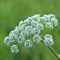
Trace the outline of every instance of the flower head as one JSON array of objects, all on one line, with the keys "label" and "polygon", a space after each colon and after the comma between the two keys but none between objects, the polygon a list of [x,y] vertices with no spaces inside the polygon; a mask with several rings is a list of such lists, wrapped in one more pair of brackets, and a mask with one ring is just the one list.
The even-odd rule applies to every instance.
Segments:
[{"label": "flower head", "polygon": [[52,46],[54,43],[53,39],[51,35],[48,34],[44,36],[44,44],[47,46]]},{"label": "flower head", "polygon": [[25,38],[22,36],[21,35],[18,39],[18,43],[21,44],[25,42]]},{"label": "flower head", "polygon": [[50,30],[53,29],[53,24],[49,22],[46,23],[46,28],[49,28]]},{"label": "flower head", "polygon": [[11,43],[8,36],[4,39],[4,43],[7,45],[9,45]]},{"label": "flower head", "polygon": [[26,26],[25,31],[25,32],[27,36],[31,36],[33,28],[32,26]]},{"label": "flower head", "polygon": [[51,22],[54,26],[58,26],[58,20],[56,18],[52,18],[51,21]]},{"label": "flower head", "polygon": [[32,47],[32,43],[33,44],[31,40],[26,40],[24,44],[24,46],[28,48]]},{"label": "flower head", "polygon": [[11,48],[11,52],[14,53],[18,53],[19,51],[18,47],[16,46],[18,45],[12,45]]},{"label": "flower head", "polygon": [[33,36],[33,42],[39,43],[42,39],[41,36],[40,36],[37,34]]}]

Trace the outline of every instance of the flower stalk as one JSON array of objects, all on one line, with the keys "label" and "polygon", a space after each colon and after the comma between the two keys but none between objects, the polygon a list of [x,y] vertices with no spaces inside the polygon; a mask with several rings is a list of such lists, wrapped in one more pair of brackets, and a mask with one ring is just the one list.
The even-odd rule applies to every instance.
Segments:
[{"label": "flower stalk", "polygon": [[[48,46],[48,47],[58,60],[60,60],[60,58],[59,58],[57,53],[56,52],[51,46]],[[44,45],[44,41],[42,40],[41,41]]]}]

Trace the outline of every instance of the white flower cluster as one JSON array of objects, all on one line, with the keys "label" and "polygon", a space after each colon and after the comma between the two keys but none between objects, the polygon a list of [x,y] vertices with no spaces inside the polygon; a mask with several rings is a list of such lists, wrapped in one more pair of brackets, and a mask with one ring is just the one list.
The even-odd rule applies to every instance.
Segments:
[{"label": "white flower cluster", "polygon": [[44,15],[44,16],[40,18],[40,22],[44,24],[45,24],[46,28],[49,28],[50,30],[53,29],[54,26],[58,26],[58,21],[55,16],[56,15],[50,14],[48,15]]},{"label": "white flower cluster", "polygon": [[[51,14],[47,15],[45,15],[41,17],[39,16],[41,15],[37,14],[36,15],[29,17],[25,20],[24,21],[20,21],[18,26],[16,26],[14,30],[10,32],[9,36],[7,36],[4,40],[4,41],[6,45],[11,45],[9,44],[13,43],[17,41],[18,43],[16,44],[21,44],[19,45],[24,44],[24,46],[28,48],[32,47],[33,43],[34,42],[39,43],[42,39],[41,35],[41,31],[44,30],[45,27],[51,29],[49,30],[53,29],[53,26],[57,26],[58,25],[58,21],[55,16],[56,15]],[[44,43],[46,46],[53,45],[53,40],[51,36],[47,34],[48,35],[44,36]],[[16,53],[19,52],[18,47],[19,46],[13,45],[11,47],[11,51],[12,53]]]}]

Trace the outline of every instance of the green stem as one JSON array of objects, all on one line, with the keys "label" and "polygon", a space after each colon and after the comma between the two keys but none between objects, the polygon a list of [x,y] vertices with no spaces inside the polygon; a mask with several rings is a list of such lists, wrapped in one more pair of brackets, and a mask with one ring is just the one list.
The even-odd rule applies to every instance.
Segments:
[{"label": "green stem", "polygon": [[[57,53],[55,51],[51,46],[48,46],[48,47],[56,57],[58,60],[60,60],[60,58],[59,58]],[[44,45],[44,41],[42,40],[41,41]]]}]

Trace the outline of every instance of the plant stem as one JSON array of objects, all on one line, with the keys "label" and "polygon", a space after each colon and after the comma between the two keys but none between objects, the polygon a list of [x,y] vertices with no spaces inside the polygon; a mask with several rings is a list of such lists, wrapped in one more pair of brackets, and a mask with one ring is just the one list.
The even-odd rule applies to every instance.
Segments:
[{"label": "plant stem", "polygon": [[51,46],[48,46],[48,47],[57,58],[59,60],[60,60],[60,58],[59,58],[57,53],[55,51]]},{"label": "plant stem", "polygon": [[[59,58],[57,53],[55,51],[51,46],[48,46],[48,47],[56,57],[58,60],[60,60],[60,58]],[[44,41],[42,40],[41,41],[44,45]]]}]

